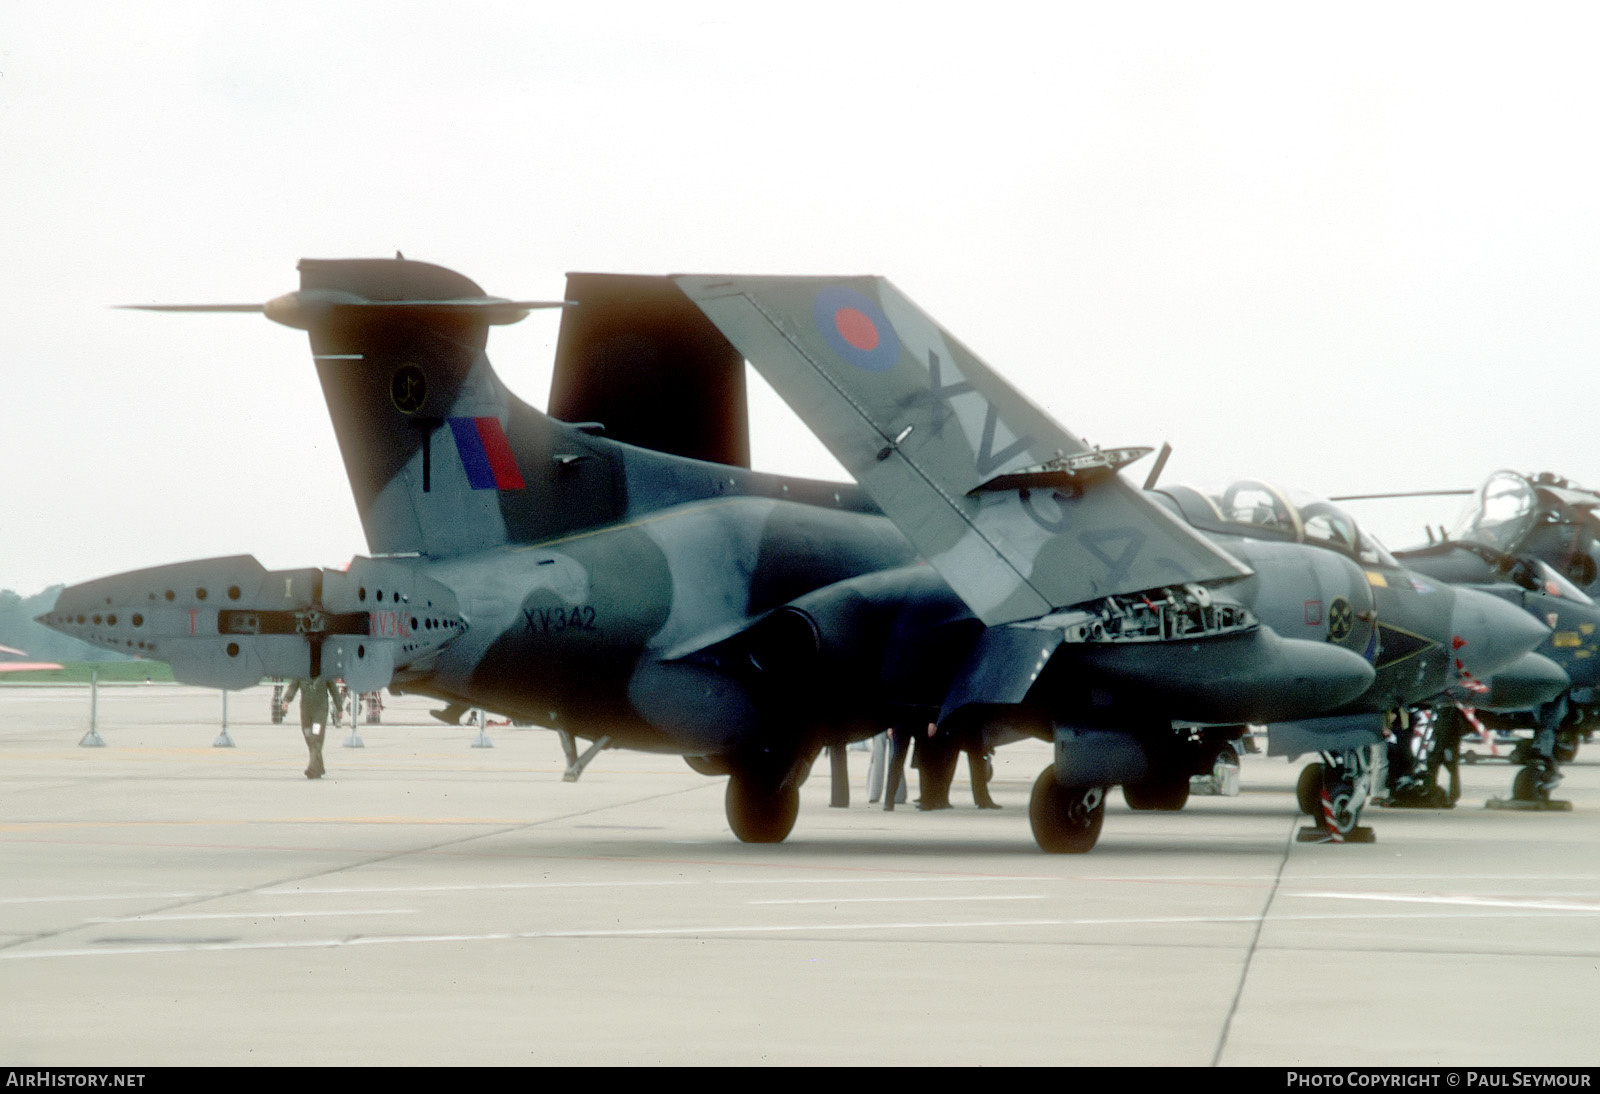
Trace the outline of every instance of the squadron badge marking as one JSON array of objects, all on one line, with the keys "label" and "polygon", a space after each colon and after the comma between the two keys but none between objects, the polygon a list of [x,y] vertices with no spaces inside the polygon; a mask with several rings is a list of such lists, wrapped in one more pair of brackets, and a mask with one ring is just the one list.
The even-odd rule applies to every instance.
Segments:
[{"label": "squadron badge marking", "polygon": [[421,409],[426,402],[427,386],[425,375],[418,365],[411,363],[404,363],[397,368],[391,377],[390,394],[392,403],[401,413],[412,414]]},{"label": "squadron badge marking", "polygon": [[1354,621],[1354,614],[1349,601],[1342,597],[1336,597],[1329,606],[1328,613],[1329,640],[1339,642],[1348,637],[1353,629]]}]

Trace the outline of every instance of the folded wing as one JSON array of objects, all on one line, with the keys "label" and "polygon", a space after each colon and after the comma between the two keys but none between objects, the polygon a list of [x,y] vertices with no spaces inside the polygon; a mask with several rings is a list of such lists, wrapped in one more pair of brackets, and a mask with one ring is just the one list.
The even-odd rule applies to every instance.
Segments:
[{"label": "folded wing", "polygon": [[1033,405],[884,279],[685,276],[676,282],[788,403],[977,615],[989,626],[1035,617],[1102,596],[1248,575],[1251,570],[1181,523],[1115,474],[1123,454],[1094,450]]}]

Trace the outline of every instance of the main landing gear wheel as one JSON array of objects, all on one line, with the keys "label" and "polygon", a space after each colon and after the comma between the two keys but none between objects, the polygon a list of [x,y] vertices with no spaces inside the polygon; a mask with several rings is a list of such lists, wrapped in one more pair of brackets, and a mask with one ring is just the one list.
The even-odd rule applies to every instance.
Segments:
[{"label": "main landing gear wheel", "polygon": [[1370,769],[1363,764],[1359,752],[1347,752],[1345,762],[1331,764],[1326,762],[1308,765],[1297,788],[1297,798],[1302,797],[1308,781],[1307,774],[1316,768],[1317,778],[1316,811],[1311,815],[1315,825],[1300,830],[1297,834],[1298,842],[1341,843],[1372,843],[1375,837],[1372,828],[1359,825],[1361,812],[1370,794]]},{"label": "main landing gear wheel", "polygon": [[1372,744],[1321,753],[1321,761],[1307,766],[1297,783],[1297,804],[1312,815],[1313,825],[1299,829],[1295,836],[1298,842],[1323,843],[1372,843],[1375,837],[1372,828],[1359,825],[1360,814],[1372,795],[1376,754],[1381,745]]},{"label": "main landing gear wheel", "polygon": [[1297,783],[1296,798],[1300,812],[1308,816],[1317,817],[1321,815],[1321,789],[1324,766],[1321,762],[1313,762],[1302,769]]},{"label": "main landing gear wheel", "polygon": [[1542,811],[1547,810],[1571,810],[1571,801],[1551,799],[1551,792],[1563,781],[1556,755],[1569,713],[1568,703],[1564,697],[1540,709],[1539,727],[1531,740],[1524,740],[1513,750],[1511,761],[1521,767],[1514,777],[1512,799],[1491,798],[1486,804],[1488,808]]},{"label": "main landing gear wheel", "polygon": [[1541,794],[1539,786],[1539,774],[1531,767],[1525,767],[1516,773],[1513,783],[1513,796],[1515,800],[1533,803],[1548,797],[1548,794]]},{"label": "main landing gear wheel", "polygon": [[1520,769],[1514,777],[1512,799],[1491,798],[1486,803],[1486,808],[1531,811],[1569,811],[1573,807],[1570,800],[1552,799],[1549,794],[1562,780],[1554,762],[1535,763]]},{"label": "main landing gear wheel", "polygon": [[1125,801],[1130,808],[1137,811],[1181,811],[1187,802],[1190,792],[1189,778],[1185,776],[1178,780],[1147,780],[1136,783],[1124,784],[1122,788]]},{"label": "main landing gear wheel", "polygon": [[799,788],[786,788],[746,775],[736,773],[729,777],[725,797],[725,809],[730,828],[740,841],[748,843],[781,843],[790,833],[797,819],[799,807]]},{"label": "main landing gear wheel", "polygon": [[1356,828],[1360,813],[1353,792],[1341,782],[1324,788],[1324,826],[1331,832],[1346,838]]},{"label": "main landing gear wheel", "polygon": [[1578,730],[1568,730],[1557,733],[1553,754],[1555,760],[1562,764],[1570,763],[1574,761],[1578,751],[1580,740],[1580,736]]},{"label": "main landing gear wheel", "polygon": [[1097,841],[1105,812],[1105,787],[1067,788],[1060,786],[1055,779],[1055,770],[1052,766],[1044,769],[1036,780],[1030,800],[1029,813],[1032,830],[1039,848],[1047,853],[1083,853],[1091,850]]}]

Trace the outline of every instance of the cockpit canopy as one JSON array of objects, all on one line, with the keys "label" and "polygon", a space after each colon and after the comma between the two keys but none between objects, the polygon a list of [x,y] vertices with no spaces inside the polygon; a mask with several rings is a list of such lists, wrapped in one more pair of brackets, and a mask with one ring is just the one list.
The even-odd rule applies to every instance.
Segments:
[{"label": "cockpit canopy", "polygon": [[1220,533],[1305,543],[1337,550],[1366,565],[1399,566],[1380,542],[1362,531],[1354,518],[1331,502],[1297,490],[1290,490],[1257,480],[1239,480],[1225,485],[1167,486],[1158,491],[1171,499],[1189,523],[1198,529]]},{"label": "cockpit canopy", "polygon": [[1459,520],[1450,534],[1451,539],[1462,542],[1479,544],[1505,553],[1514,553],[1539,519],[1539,501],[1533,484],[1523,475],[1510,471],[1500,471],[1490,476],[1475,494],[1473,502]]},{"label": "cockpit canopy", "polygon": [[1562,572],[1562,583],[1569,578],[1580,587],[1595,587],[1600,540],[1600,495],[1547,472],[1530,477],[1513,471],[1499,471],[1487,478],[1449,535],[1450,540],[1525,560],[1539,560],[1539,565],[1548,570],[1552,564]]}]

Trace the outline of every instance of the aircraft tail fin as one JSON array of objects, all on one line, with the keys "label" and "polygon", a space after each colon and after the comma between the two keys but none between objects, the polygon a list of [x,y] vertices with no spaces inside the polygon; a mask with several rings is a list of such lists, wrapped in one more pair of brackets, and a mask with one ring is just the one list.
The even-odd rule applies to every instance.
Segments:
[{"label": "aircraft tail fin", "polygon": [[600,422],[610,439],[698,460],[749,468],[750,446],[743,357],[669,277],[592,273],[569,273],[565,298],[573,305],[563,315],[548,406],[550,415],[565,422]]},{"label": "aircraft tail fin", "polygon": [[1239,577],[1251,571],[1120,479],[1115,470],[1148,449],[1093,449],[1039,410],[885,280],[878,278],[678,277],[678,284],[785,399],[890,518],[985,623],[992,625],[1030,618],[1095,598],[1178,584]]},{"label": "aircraft tail fin", "polygon": [[616,519],[622,507],[620,473],[609,447],[553,420],[513,396],[494,373],[484,352],[489,326],[519,321],[532,308],[562,306],[563,302],[514,301],[487,295],[470,279],[442,267],[399,259],[302,260],[300,290],[264,304],[267,317],[308,332],[317,370],[371,552],[382,554],[454,555],[507,543],[532,541]]}]

